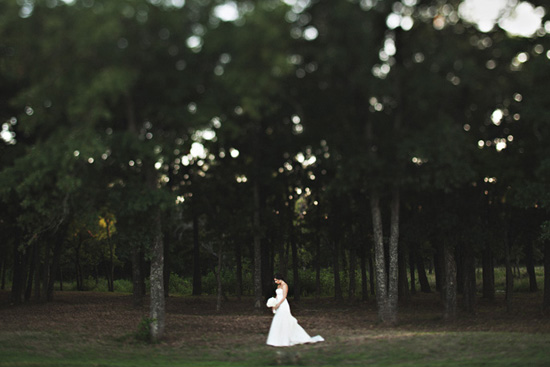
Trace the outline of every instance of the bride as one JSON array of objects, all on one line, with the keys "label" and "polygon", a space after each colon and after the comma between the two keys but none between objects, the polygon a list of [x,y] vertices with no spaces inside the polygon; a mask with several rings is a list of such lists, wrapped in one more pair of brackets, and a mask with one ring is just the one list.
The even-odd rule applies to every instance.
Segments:
[{"label": "bride", "polygon": [[288,290],[288,286],[280,275],[276,273],[274,280],[278,287],[276,290],[276,303],[273,307],[274,316],[272,322],[269,332],[266,344],[277,347],[290,346],[298,344],[319,342],[325,340],[320,336],[310,337],[308,333],[299,325],[296,319],[292,316],[287,298]]}]

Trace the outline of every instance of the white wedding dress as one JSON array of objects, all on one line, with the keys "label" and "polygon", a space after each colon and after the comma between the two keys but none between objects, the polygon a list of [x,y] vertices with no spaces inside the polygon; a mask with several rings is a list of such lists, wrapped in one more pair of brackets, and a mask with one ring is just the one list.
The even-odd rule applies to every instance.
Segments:
[{"label": "white wedding dress", "polygon": [[[270,328],[266,344],[272,346],[280,347],[306,343],[314,343],[324,341],[324,339],[319,335],[312,337],[298,324],[297,319],[292,316],[289,305],[286,298],[276,311]],[[276,297],[278,303],[283,298],[283,289],[279,288],[276,291]]]}]

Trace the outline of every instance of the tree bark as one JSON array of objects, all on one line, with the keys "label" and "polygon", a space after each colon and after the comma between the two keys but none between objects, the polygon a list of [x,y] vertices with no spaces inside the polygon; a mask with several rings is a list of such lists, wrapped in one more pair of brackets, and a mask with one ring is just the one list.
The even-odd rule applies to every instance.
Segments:
[{"label": "tree bark", "polygon": [[355,297],[356,285],[356,256],[354,246],[352,245],[350,249],[349,258],[349,279],[348,298],[351,302]]},{"label": "tree bark", "polygon": [[193,283],[192,296],[198,296],[202,294],[202,281],[200,261],[200,250],[199,227],[199,219],[193,204],[193,208]]},{"label": "tree bark", "polygon": [[424,259],[420,251],[417,249],[415,256],[416,267],[418,271],[418,275],[421,291],[421,292],[426,293],[431,293],[431,289],[427,276],[424,261]]},{"label": "tree bark", "polygon": [[550,311],[550,241],[546,240],[544,244],[544,284],[543,307],[543,311]]},{"label": "tree bark", "polygon": [[261,252],[261,232],[260,209],[260,201],[259,184],[256,179],[253,186],[254,206],[253,222],[254,230],[254,293],[255,301],[254,308],[259,311],[262,306],[262,278],[261,263],[262,259]]},{"label": "tree bark", "polygon": [[375,258],[376,288],[376,297],[378,309],[378,316],[381,321],[385,322],[389,316],[389,311],[387,301],[387,283],[386,266],[384,250],[383,235],[382,220],[379,195],[376,190],[372,190],[370,199],[373,225],[374,240]]},{"label": "tree bark", "polygon": [[464,244],[463,263],[463,306],[465,311],[471,313],[475,313],[476,293],[476,278],[475,259],[472,246],[471,244],[466,243]]},{"label": "tree bark", "polygon": [[114,292],[114,247],[112,243],[111,238],[110,228],[111,220],[106,218],[105,219],[106,227],[107,241],[109,249],[109,261],[108,284],[108,291],[110,292]]},{"label": "tree bark", "polygon": [[415,252],[416,245],[414,243],[410,243],[409,254],[409,263],[410,285],[410,291],[412,295],[416,295],[416,286],[415,267],[416,250]]},{"label": "tree bark", "polygon": [[164,336],[165,326],[165,305],[164,286],[163,282],[164,278],[164,254],[162,232],[161,211],[157,208],[153,218],[154,222],[154,235],[152,247],[151,262],[150,285],[150,333],[152,341],[158,341]]},{"label": "tree bark", "polygon": [[237,299],[240,301],[243,293],[243,288],[242,267],[242,254],[240,241],[237,241],[236,245],[235,246],[236,268],[236,279],[237,285],[236,283],[237,288],[236,291]]},{"label": "tree bark", "polygon": [[317,300],[320,299],[321,295],[321,241],[321,237],[317,235],[315,246],[316,251],[315,256],[315,270],[316,274],[315,281],[315,287],[316,291],[315,293],[315,297]]},{"label": "tree bark", "polygon": [[504,238],[505,244],[505,259],[506,277],[505,292],[505,296],[507,311],[511,312],[512,308],[512,304],[513,290],[514,279],[512,269],[510,250],[510,245],[508,237],[508,233],[506,229]]},{"label": "tree bark", "polygon": [[218,252],[217,271],[215,275],[216,275],[217,285],[217,296],[216,311],[219,312],[221,311],[222,298],[223,294],[222,283],[222,279],[221,275],[223,263],[223,252],[222,254],[223,246],[223,240],[220,240]]},{"label": "tree bark", "polygon": [[143,304],[142,274],[141,263],[141,252],[137,245],[132,245],[132,269],[133,291],[133,306],[136,308],[141,308]]},{"label": "tree bark", "polygon": [[530,240],[525,246],[526,264],[526,269],[529,276],[530,284],[529,288],[530,292],[537,292],[538,288],[535,271],[535,267],[533,249],[533,244]]},{"label": "tree bark", "polygon": [[435,244],[434,261],[434,269],[435,275],[436,291],[441,293],[443,299],[444,298],[443,285],[445,281],[445,269],[444,250],[442,245],[440,241],[436,240]]},{"label": "tree bark", "polygon": [[54,236],[55,243],[54,246],[52,262],[51,269],[49,273],[49,277],[47,285],[46,300],[49,302],[53,300],[54,292],[54,288],[55,276],[59,271],[60,265],[60,261],[64,239],[66,234],[66,227],[63,225],[58,228],[56,233]]},{"label": "tree bark", "polygon": [[340,249],[340,243],[338,239],[335,239],[333,245],[333,270],[334,284],[335,294],[334,296],[336,300],[343,300],[343,296],[342,291],[340,275],[340,261],[339,257]]},{"label": "tree bark", "polygon": [[362,299],[363,301],[367,301],[369,297],[368,296],[368,289],[367,268],[366,255],[365,242],[363,241],[360,252],[361,254],[360,258],[361,276],[361,285]]},{"label": "tree bark", "polygon": [[30,255],[30,263],[28,276],[27,281],[27,285],[24,298],[25,302],[29,301],[31,297],[34,278],[35,273],[36,271],[36,267],[37,259],[40,259],[37,255],[38,251],[38,244],[35,242],[32,246],[32,251]]},{"label": "tree bark", "polygon": [[398,301],[398,294],[399,290],[398,288],[399,266],[399,222],[400,200],[400,194],[398,188],[393,188],[392,197],[390,205],[390,209],[391,219],[390,224],[389,255],[389,276],[388,295],[389,317],[388,322],[394,325],[397,321]]},{"label": "tree bark", "polygon": [[454,257],[454,251],[448,243],[443,244],[443,254],[445,270],[444,269],[445,277],[444,291],[445,297],[445,303],[444,318],[447,320],[452,320],[456,319],[457,307],[457,298],[456,275],[456,263]]},{"label": "tree bark", "polygon": [[482,254],[482,296],[484,299],[493,300],[495,299],[494,268],[494,264],[493,255],[490,246],[486,244]]}]

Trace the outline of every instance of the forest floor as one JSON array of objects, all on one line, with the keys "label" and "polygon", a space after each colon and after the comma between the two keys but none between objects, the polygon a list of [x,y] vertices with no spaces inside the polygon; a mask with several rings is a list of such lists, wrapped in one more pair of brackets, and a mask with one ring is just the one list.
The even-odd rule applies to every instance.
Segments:
[{"label": "forest floor", "polygon": [[0,366],[262,366],[266,365],[423,366],[473,366],[480,365],[519,366],[550,366],[550,316],[541,312],[541,294],[515,294],[510,312],[501,295],[494,301],[478,300],[475,314],[459,313],[455,322],[442,319],[442,307],[438,294],[417,294],[406,304],[399,305],[399,324],[391,327],[378,323],[375,302],[347,301],[304,299],[299,302],[290,301],[293,314],[310,335],[321,335],[327,340],[322,343],[284,348],[274,348],[264,345],[272,317],[269,309],[254,311],[252,298],[230,299],[224,302],[220,312],[216,312],[216,298],[211,296],[189,297],[174,296],[167,299],[166,336],[162,342],[152,345],[135,339],[140,322],[148,316],[148,305],[135,309],[130,295],[114,293],[78,292],[56,292],[53,301],[48,303],[29,303],[18,306],[9,306],[9,292],[0,290]]}]

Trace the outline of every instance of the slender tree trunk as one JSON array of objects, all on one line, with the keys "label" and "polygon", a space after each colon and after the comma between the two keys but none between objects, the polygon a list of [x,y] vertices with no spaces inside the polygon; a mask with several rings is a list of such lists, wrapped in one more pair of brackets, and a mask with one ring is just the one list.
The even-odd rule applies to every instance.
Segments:
[{"label": "slender tree trunk", "polygon": [[431,289],[427,276],[424,261],[424,259],[422,255],[418,250],[418,248],[415,256],[416,258],[416,267],[418,271],[418,275],[421,291],[421,292],[426,293],[431,293]]},{"label": "slender tree trunk", "polygon": [[435,281],[436,285],[436,291],[441,293],[443,300],[444,298],[443,285],[445,281],[445,269],[444,250],[441,243],[438,239],[435,243],[434,262]]},{"label": "slender tree trunk", "polygon": [[416,252],[415,250],[416,246],[414,243],[410,243],[409,252],[409,262],[410,286],[410,291],[412,295],[416,295],[416,287],[415,268],[415,264]]},{"label": "slender tree trunk", "polygon": [[507,311],[511,312],[512,308],[512,304],[513,290],[514,279],[512,269],[511,259],[510,252],[510,245],[508,237],[508,233],[505,229],[505,258],[506,278],[505,295]]},{"label": "slender tree trunk", "polygon": [[78,237],[78,242],[76,246],[75,247],[75,265],[76,283],[77,289],[78,291],[82,291],[84,290],[83,285],[83,277],[81,264],[80,259],[80,251],[82,243],[82,239],[80,235]]},{"label": "slender tree trunk", "polygon": [[356,255],[354,250],[354,246],[353,245],[351,249],[350,247],[349,262],[349,282],[348,297],[351,302],[355,297],[356,285]]},{"label": "slender tree trunk", "polygon": [[167,231],[163,236],[164,260],[163,278],[164,284],[164,294],[167,299],[170,295],[170,280],[171,276],[170,259],[170,252],[169,254],[171,241],[170,233]]},{"label": "slender tree trunk", "polygon": [[217,296],[216,311],[219,312],[221,311],[222,298],[223,294],[222,283],[222,275],[221,277],[223,262],[223,252],[222,254],[223,246],[223,240],[220,240],[218,252],[218,260],[216,276],[217,284]]},{"label": "slender tree trunk", "polygon": [[529,276],[530,292],[537,292],[538,288],[537,283],[535,271],[535,265],[533,251],[533,243],[529,241],[525,246],[526,264],[526,269]]},{"label": "slender tree trunk", "polygon": [[236,291],[238,300],[242,300],[241,299],[243,292],[243,288],[242,267],[242,259],[241,246],[240,241],[237,241],[237,243],[235,247],[236,267],[236,275],[237,289]]},{"label": "slender tree trunk", "polygon": [[338,239],[336,239],[333,244],[333,251],[334,249],[333,258],[333,270],[334,282],[335,296],[334,296],[336,300],[343,300],[343,296],[341,284],[340,273],[340,261],[339,257],[340,251],[340,243]]},{"label": "slender tree trunk", "polygon": [[193,286],[192,295],[197,296],[202,295],[202,280],[200,260],[200,250],[199,227],[199,219],[195,209],[193,209]]},{"label": "slender tree trunk", "polygon": [[[410,302],[411,296],[411,292],[409,288],[407,273],[407,265],[406,256],[404,256],[404,250],[399,245],[398,266],[398,299],[405,303]],[[414,274],[414,268],[413,271]]]},{"label": "slender tree trunk", "polygon": [[320,279],[321,273],[321,237],[317,235],[315,246],[316,244],[315,250],[316,248],[315,259],[315,270],[316,272],[315,285],[316,290],[315,295],[316,300],[320,299],[321,295],[321,277]]},{"label": "slender tree trunk", "polygon": [[378,192],[376,190],[372,190],[370,199],[373,225],[374,240],[375,258],[376,288],[376,297],[378,309],[378,317],[384,322],[389,319],[390,310],[387,303],[388,297],[386,266],[383,238],[382,218],[380,206],[380,200]]},{"label": "slender tree trunk", "polygon": [[390,227],[389,252],[389,278],[388,295],[389,317],[388,322],[392,324],[397,323],[398,299],[398,286],[399,268],[398,264],[399,250],[399,222],[400,200],[400,195],[399,191],[396,187],[392,193],[392,197],[390,207],[391,218]]},{"label": "slender tree trunk", "polygon": [[261,248],[261,230],[260,207],[260,199],[259,184],[256,179],[253,186],[254,204],[254,213],[253,217],[254,233],[254,292],[255,302],[254,306],[256,310],[260,310],[262,306],[262,274],[261,263],[262,259]]},{"label": "slender tree trunk", "polygon": [[165,305],[164,286],[163,282],[164,278],[164,250],[162,226],[160,209],[157,209],[153,219],[154,223],[154,235],[152,247],[150,279],[150,333],[152,341],[158,341],[164,336],[165,326]]},{"label": "slender tree trunk", "polygon": [[369,269],[369,276],[370,290],[370,294],[373,296],[375,296],[375,287],[376,289],[375,282],[375,268],[372,255],[368,257]]},{"label": "slender tree trunk", "polygon": [[471,313],[475,313],[476,291],[476,276],[475,259],[472,247],[472,245],[468,243],[464,243],[463,264],[463,278],[464,282],[463,287],[463,306],[465,311]]},{"label": "slender tree trunk", "polygon": [[445,302],[444,318],[447,320],[452,320],[456,319],[457,307],[457,298],[456,275],[456,263],[454,257],[454,251],[448,243],[443,244],[443,255],[445,267],[445,284],[444,288]]},{"label": "slender tree trunk", "polygon": [[109,249],[109,262],[108,285],[108,291],[110,292],[114,292],[114,247],[111,238],[110,228],[111,220],[107,219],[105,219],[106,227],[107,241]]},{"label": "slender tree trunk", "polygon": [[28,276],[27,281],[27,285],[24,298],[25,302],[29,301],[31,297],[34,278],[35,271],[36,267],[36,262],[37,258],[36,254],[38,250],[38,246],[36,242],[32,245],[32,251],[30,255],[30,263]]},{"label": "slender tree trunk", "polygon": [[132,269],[133,291],[133,306],[136,308],[141,308],[143,304],[142,274],[141,263],[141,252],[138,246],[134,245],[132,248]]},{"label": "slender tree trunk", "polygon": [[15,240],[13,248],[13,258],[14,260],[12,281],[11,298],[10,303],[17,305],[22,303],[23,288],[25,283],[24,277],[26,265],[25,256],[19,250],[19,241]]},{"label": "slender tree trunk", "polygon": [[494,300],[495,298],[494,270],[493,254],[488,244],[483,251],[482,256],[482,297],[489,300]]},{"label": "slender tree trunk", "polygon": [[5,290],[6,278],[7,258],[7,250],[5,249],[3,249],[3,254],[1,264],[2,268],[1,275],[1,281],[0,288],[1,290]]},{"label": "slender tree trunk", "polygon": [[50,265],[51,257],[51,240],[52,239],[48,238],[46,239],[45,254],[43,264],[42,273],[43,271],[42,280],[42,293],[45,297],[47,301],[48,289],[48,284],[50,277],[50,273],[51,269]]},{"label": "slender tree trunk", "polygon": [[365,242],[363,241],[361,245],[361,251],[360,249],[361,256],[360,256],[361,278],[361,285],[362,299],[363,301],[367,301],[369,297],[368,296],[368,289],[367,268],[366,255]]},{"label": "slender tree trunk", "polygon": [[36,243],[36,250],[34,253],[36,267],[34,277],[34,300],[39,301],[41,297],[41,279],[40,277],[42,273],[41,269],[40,256],[40,247],[39,243]]},{"label": "slender tree trunk", "polygon": [[465,246],[461,243],[458,243],[455,248],[455,252],[454,252],[457,271],[457,293],[462,294],[464,290],[465,277],[464,276],[464,252],[466,251],[463,247]]},{"label": "slender tree trunk", "polygon": [[57,229],[57,233],[54,237],[55,241],[52,260],[51,271],[49,272],[50,276],[48,280],[46,296],[47,301],[49,302],[53,300],[54,292],[54,288],[55,276],[59,271],[60,265],[60,261],[62,250],[64,238],[66,233],[65,230],[65,226],[62,226]]},{"label": "slender tree trunk", "polygon": [[543,311],[550,311],[550,241],[546,240],[544,244],[544,284],[543,307]]}]

